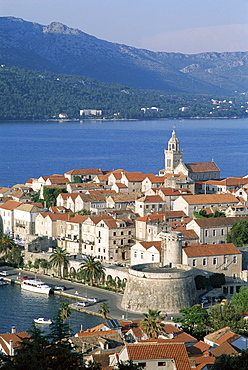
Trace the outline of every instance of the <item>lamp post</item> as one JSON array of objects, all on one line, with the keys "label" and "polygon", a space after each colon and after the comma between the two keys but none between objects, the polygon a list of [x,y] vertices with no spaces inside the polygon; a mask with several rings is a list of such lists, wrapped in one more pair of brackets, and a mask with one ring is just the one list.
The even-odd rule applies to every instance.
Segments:
[{"label": "lamp post", "polygon": [[130,307],[130,306],[128,303],[126,306],[126,321],[128,318],[128,310]]}]

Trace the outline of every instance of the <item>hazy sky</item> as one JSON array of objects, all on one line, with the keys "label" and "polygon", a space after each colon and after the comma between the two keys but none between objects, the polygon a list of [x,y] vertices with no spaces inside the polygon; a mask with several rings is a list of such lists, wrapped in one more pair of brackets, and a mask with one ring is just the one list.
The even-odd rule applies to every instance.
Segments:
[{"label": "hazy sky", "polygon": [[220,52],[227,51],[248,51],[248,0],[0,0],[0,16],[12,16],[46,25],[54,21],[60,22],[70,27],[79,29],[98,38],[113,42],[121,43],[132,46],[158,51],[193,53],[212,51]]}]

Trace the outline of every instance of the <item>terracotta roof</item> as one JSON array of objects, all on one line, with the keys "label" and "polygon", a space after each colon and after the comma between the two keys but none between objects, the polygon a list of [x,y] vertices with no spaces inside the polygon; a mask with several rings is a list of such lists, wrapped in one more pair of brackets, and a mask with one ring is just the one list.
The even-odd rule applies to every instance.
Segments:
[{"label": "terracotta roof", "polygon": [[113,185],[117,186],[119,188],[128,188],[125,184],[118,182]]},{"label": "terracotta roof", "polygon": [[167,188],[159,188],[158,191],[160,191],[166,196],[176,196],[185,195],[185,193],[189,195],[192,195],[192,192],[188,189],[177,189],[169,187],[165,187]]},{"label": "terracotta roof", "polygon": [[188,349],[189,352],[194,355],[194,354],[197,355],[201,355],[206,351],[207,351],[212,347],[208,344],[202,341],[200,341],[190,347]]},{"label": "terracotta roof", "polygon": [[7,347],[5,342],[10,343],[10,340],[14,341],[13,342],[13,348],[14,350],[18,348],[21,345],[19,344],[23,338],[29,338],[30,336],[27,331],[22,331],[24,332],[10,333],[0,334],[0,343],[3,347],[6,354],[9,355],[10,355],[8,347]]},{"label": "terracotta roof", "polygon": [[194,219],[194,223],[195,221],[199,227],[205,228],[209,227],[226,226],[231,226],[236,222],[240,221],[240,220],[244,219],[248,221],[248,216],[244,217],[224,217],[210,218],[198,219]]},{"label": "terracotta roof", "polygon": [[55,213],[57,214],[50,212],[46,212],[44,213],[40,213],[40,215],[44,218],[48,217],[49,219],[50,217],[51,221],[57,221],[59,220],[70,221],[70,215],[71,213],[70,212],[63,214],[65,213],[61,214],[59,214]]},{"label": "terracotta roof", "polygon": [[238,203],[238,200],[234,195],[230,194],[198,194],[196,195],[192,195],[182,196],[183,199],[189,204],[223,204],[228,203],[226,204],[233,203]]},{"label": "terracotta roof", "polygon": [[32,204],[31,204],[26,203],[22,204],[15,209],[18,210],[26,212],[33,213],[42,212],[43,209],[42,208],[38,208],[38,207]]},{"label": "terracotta roof", "polygon": [[238,340],[236,339],[241,338],[241,335],[235,333],[231,331],[230,331],[226,333],[223,336],[217,340],[216,341],[215,343],[219,345],[225,342],[232,343],[232,342]]},{"label": "terracotta roof", "polygon": [[147,203],[164,203],[164,200],[158,195],[149,195],[145,196],[141,198],[140,198],[136,200],[142,202]]},{"label": "terracotta roof", "polygon": [[229,332],[230,332],[230,327],[225,327],[223,328],[222,328],[214,332],[208,334],[204,337],[204,341],[207,340],[214,342],[214,343],[224,335]]},{"label": "terracotta roof", "polygon": [[185,346],[183,343],[155,343],[147,342],[149,343],[144,343],[126,344],[126,347],[128,355],[128,359],[135,361],[156,360],[170,359],[174,359],[177,370],[191,370],[189,360]]},{"label": "terracotta roof", "polygon": [[146,250],[152,247],[155,247],[160,253],[161,251],[161,243],[163,242],[159,241],[151,241],[147,242],[142,242],[138,243],[141,244]]},{"label": "terracotta roof", "polygon": [[9,210],[13,210],[22,204],[21,202],[13,201],[14,200],[10,200],[6,202],[0,206],[1,209]]},{"label": "terracotta roof", "polygon": [[150,175],[154,175],[152,174],[144,174],[140,172],[125,172],[124,174],[128,181],[133,182],[141,182],[147,177]]},{"label": "terracotta roof", "polygon": [[122,202],[126,203],[135,201],[140,195],[140,193],[134,192],[130,193],[114,193],[109,195],[109,197],[113,199],[114,202]]},{"label": "terracotta roof", "polygon": [[205,182],[208,184],[223,186],[239,186],[243,185],[248,184],[248,178],[240,177],[230,177],[220,180],[209,180]]},{"label": "terracotta roof", "polygon": [[153,174],[148,174],[148,176],[146,176],[151,182],[152,183],[164,183],[164,176],[157,176]]},{"label": "terracotta roof", "polygon": [[223,342],[223,343],[216,347],[211,350],[210,349],[210,353],[215,357],[218,357],[224,354],[229,355],[234,355],[238,353],[238,352],[232,345],[227,342]]},{"label": "terracotta roof", "polygon": [[85,221],[88,217],[89,216],[83,215],[77,215],[73,217],[70,217],[68,221],[68,222],[73,223],[79,224]]},{"label": "terracotta roof", "polygon": [[47,183],[48,179],[51,183],[52,184],[57,184],[68,183],[69,181],[69,179],[64,177],[65,176],[61,176],[57,177],[53,176],[51,177],[49,177],[46,181]]},{"label": "terracotta roof", "polygon": [[183,250],[188,257],[212,256],[220,255],[237,254],[241,254],[240,250],[233,244],[231,243],[227,243],[229,244],[217,244],[209,245],[211,244],[201,245],[195,245],[184,247]]},{"label": "terracotta roof", "polygon": [[181,231],[183,235],[184,239],[190,240],[190,239],[194,240],[198,240],[199,238],[197,234],[196,234],[194,230],[188,230],[182,229]]},{"label": "terracotta roof", "polygon": [[0,193],[4,193],[11,190],[10,188],[4,187],[0,187]]},{"label": "terracotta roof", "polygon": [[88,216],[88,220],[89,218],[95,225],[99,223],[100,221],[108,219],[112,219],[112,216],[108,215],[101,215],[97,216],[93,215],[92,216]]},{"label": "terracotta roof", "polygon": [[205,172],[211,172],[220,171],[217,165],[212,161],[211,162],[193,163],[185,164],[189,171],[194,173]]},{"label": "terracotta roof", "polygon": [[102,170],[100,169],[74,169],[72,170],[71,170],[65,173],[65,174],[78,175],[96,174],[102,174]]}]

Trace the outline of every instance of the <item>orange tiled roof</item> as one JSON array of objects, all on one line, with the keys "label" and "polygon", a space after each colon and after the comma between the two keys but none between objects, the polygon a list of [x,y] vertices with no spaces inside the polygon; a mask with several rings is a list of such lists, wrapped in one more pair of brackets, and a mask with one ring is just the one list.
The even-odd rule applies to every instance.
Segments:
[{"label": "orange tiled roof", "polygon": [[140,172],[127,172],[123,175],[125,175],[128,181],[133,182],[141,182],[147,177],[150,175],[154,175],[152,174],[144,174]]},{"label": "orange tiled roof", "polygon": [[190,170],[188,171],[196,173],[203,172],[213,172],[220,171],[220,170],[216,164],[212,161],[212,162],[192,163],[186,164],[184,165]]},{"label": "orange tiled roof", "polygon": [[0,208],[2,209],[9,210],[13,210],[22,204],[23,203],[11,200],[8,200],[8,201],[1,205]]},{"label": "orange tiled roof", "polygon": [[154,343],[148,342],[150,343],[144,343],[126,344],[126,347],[128,355],[128,359],[135,361],[139,361],[152,360],[174,359],[177,370],[191,370],[189,360],[185,346],[183,343]]},{"label": "orange tiled roof", "polygon": [[223,255],[241,254],[240,250],[232,243],[227,243],[229,244],[216,244],[194,245],[182,248],[187,256],[190,257],[210,256]]},{"label": "orange tiled roof", "polygon": [[146,250],[154,246],[160,253],[161,249],[161,241],[150,241],[148,242],[142,242],[138,243],[141,244]]},{"label": "orange tiled roof", "polygon": [[232,226],[234,223],[243,219],[248,220],[248,216],[243,216],[245,217],[224,217],[210,218],[198,219],[194,219],[194,223],[195,221],[199,227],[207,228],[208,227],[227,226]]},{"label": "orange tiled roof", "polygon": [[77,175],[95,174],[102,174],[102,170],[100,169],[75,169],[71,170],[67,172],[66,173],[66,174]]},{"label": "orange tiled roof", "polygon": [[194,354],[196,355],[200,355],[204,353],[204,352],[210,350],[208,349],[212,347],[208,344],[202,341],[198,341],[197,343],[193,345],[189,348],[188,349],[189,352],[194,355]]},{"label": "orange tiled roof", "polygon": [[192,195],[182,196],[183,199],[189,204],[222,204],[237,203],[239,202],[237,198],[234,195],[230,194],[198,194],[196,195]]},{"label": "orange tiled roof", "polygon": [[227,342],[224,342],[218,346],[214,348],[210,351],[211,353],[214,357],[218,357],[224,354],[229,355],[234,355],[238,353],[238,352],[232,345]]}]

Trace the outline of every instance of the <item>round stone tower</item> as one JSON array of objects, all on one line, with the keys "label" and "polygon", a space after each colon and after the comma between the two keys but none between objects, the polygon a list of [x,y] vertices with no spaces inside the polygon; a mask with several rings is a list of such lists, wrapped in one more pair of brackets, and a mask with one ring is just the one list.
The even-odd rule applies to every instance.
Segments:
[{"label": "round stone tower", "polygon": [[186,265],[181,264],[182,256],[182,234],[174,231],[167,233],[162,233],[161,263],[149,263],[132,266],[129,270],[129,274],[126,287],[122,301],[122,308],[143,313],[150,309],[156,309],[164,313],[176,313],[182,308],[191,306],[197,302],[196,290],[195,285],[193,269]]}]

